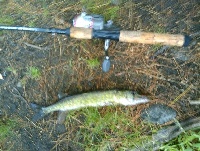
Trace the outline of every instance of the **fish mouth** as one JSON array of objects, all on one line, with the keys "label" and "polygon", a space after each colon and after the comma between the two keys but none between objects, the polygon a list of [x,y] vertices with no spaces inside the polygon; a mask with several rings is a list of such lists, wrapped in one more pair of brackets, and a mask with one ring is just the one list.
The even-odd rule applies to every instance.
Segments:
[{"label": "fish mouth", "polygon": [[147,97],[139,94],[135,91],[131,91],[131,92],[135,99],[136,98],[138,97],[139,98],[145,98]]},{"label": "fish mouth", "polygon": [[133,95],[136,95],[137,93],[135,91],[131,91]]},{"label": "fish mouth", "polygon": [[146,96],[138,94],[137,92],[133,91],[132,90],[133,100],[136,101],[143,103],[148,102],[149,102],[149,100]]}]

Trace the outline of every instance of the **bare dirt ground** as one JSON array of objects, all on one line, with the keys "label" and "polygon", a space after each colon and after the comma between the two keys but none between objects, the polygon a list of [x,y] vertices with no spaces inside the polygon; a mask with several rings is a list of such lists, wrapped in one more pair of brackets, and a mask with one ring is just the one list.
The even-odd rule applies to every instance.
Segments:
[{"label": "bare dirt ground", "polygon": [[[122,3],[118,12],[118,17],[114,19],[114,23],[123,29],[156,32],[162,32],[178,34],[180,33],[192,36],[193,40],[190,46],[185,48],[181,47],[168,47],[137,44],[131,44],[112,41],[109,50],[112,65],[109,73],[103,73],[100,65],[92,68],[88,65],[86,60],[96,58],[101,62],[103,59],[104,53],[103,48],[104,44],[103,40],[82,40],[72,39],[63,35],[54,35],[43,33],[37,33],[13,31],[9,31],[3,32],[0,36],[0,72],[3,76],[4,80],[0,80],[0,113],[2,118],[17,118],[19,122],[19,127],[15,130],[16,135],[0,145],[0,150],[40,150],[44,151],[55,150],[84,150],[69,140],[63,141],[60,145],[55,147],[56,143],[69,129],[56,123],[56,113],[37,123],[31,122],[32,114],[29,104],[32,102],[46,106],[54,103],[58,101],[57,93],[62,92],[71,95],[80,93],[100,90],[121,89],[134,90],[149,97],[153,100],[148,104],[131,107],[134,121],[140,121],[139,114],[141,110],[153,103],[160,102],[168,105],[176,110],[178,115],[176,120],[182,120],[186,118],[193,117],[199,110],[199,106],[189,104],[189,100],[199,100],[200,93],[200,89],[199,85],[200,81],[200,47],[199,38],[200,26],[199,22],[200,18],[200,4],[198,0],[193,0],[189,1],[183,0],[176,1],[172,0],[154,0],[148,1],[135,0]],[[15,25],[40,27],[49,28],[47,27],[65,28],[70,27],[73,17],[83,9],[79,1],[70,2],[66,1],[58,2],[50,1],[45,1],[44,6],[38,5],[43,2],[31,1],[27,2],[23,0],[21,1],[12,1],[0,2],[5,8],[1,8],[1,14],[8,15],[15,19]],[[40,79],[27,78],[27,71],[29,67],[37,67],[41,72]],[[7,71],[8,67],[16,71]]]}]

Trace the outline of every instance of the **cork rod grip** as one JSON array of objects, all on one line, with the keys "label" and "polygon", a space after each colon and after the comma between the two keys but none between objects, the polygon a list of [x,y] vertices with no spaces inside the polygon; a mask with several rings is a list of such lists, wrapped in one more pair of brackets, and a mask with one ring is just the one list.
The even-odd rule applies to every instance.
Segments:
[{"label": "cork rod grip", "polygon": [[185,42],[185,36],[183,35],[181,35],[166,34],[156,33],[144,32],[136,31],[122,31],[124,30],[120,31],[119,41],[124,42],[135,43],[152,44],[160,44],[164,45],[179,46],[183,46]]},{"label": "cork rod grip", "polygon": [[70,37],[80,39],[92,39],[92,29],[91,28],[87,28],[77,27],[79,28],[75,27],[71,27],[70,30]]}]

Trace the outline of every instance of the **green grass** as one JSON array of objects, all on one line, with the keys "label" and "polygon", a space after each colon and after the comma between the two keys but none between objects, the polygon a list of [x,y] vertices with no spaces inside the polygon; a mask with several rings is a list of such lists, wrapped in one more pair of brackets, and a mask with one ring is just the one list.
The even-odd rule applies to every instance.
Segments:
[{"label": "green grass", "polygon": [[28,77],[28,78],[37,80],[40,79],[41,75],[41,74],[40,70],[36,67],[28,67],[26,74]]},{"label": "green grass", "polygon": [[6,70],[9,71],[15,75],[17,75],[17,70],[15,68],[11,67],[7,67]]},{"label": "green grass", "polygon": [[164,27],[156,25],[152,26],[152,28],[153,32],[158,33],[166,33],[166,31]]},{"label": "green grass", "polygon": [[111,19],[113,20],[118,17],[119,6],[117,6],[111,5],[111,0],[106,0],[108,1],[102,0],[81,0],[81,4],[85,7],[87,12],[90,13],[95,14],[99,14],[103,15],[106,21]]},{"label": "green grass", "polygon": [[165,151],[196,151],[200,150],[200,131],[194,131],[190,130],[186,132],[174,139],[170,141],[164,145],[159,149],[161,149]]},{"label": "green grass", "polygon": [[96,58],[94,59],[90,59],[86,60],[87,66],[92,69],[98,67],[100,64],[99,60]]},{"label": "green grass", "polygon": [[107,107],[103,110],[95,108],[90,108],[82,109],[78,111],[71,111],[67,117],[66,124],[69,126],[71,123],[74,129],[74,121],[78,121],[76,129],[72,132],[74,136],[70,138],[86,150],[93,150],[97,151],[108,150],[115,150],[113,149],[125,150],[134,147],[137,141],[137,144],[142,141],[145,137],[141,135],[142,130],[142,126],[139,127],[135,125],[132,121],[130,116],[129,115],[129,111],[127,110],[124,112],[115,107]]},{"label": "green grass", "polygon": [[5,140],[7,137],[12,136],[14,132],[13,131],[14,128],[16,127],[17,123],[15,120],[11,119],[8,119],[4,120],[0,120],[0,140],[1,142]]},{"label": "green grass", "polygon": [[7,7],[4,7],[8,5],[6,3],[8,2],[6,0],[2,0],[1,2],[0,0],[0,8],[1,12],[0,21],[0,25],[13,25],[15,22],[14,18],[9,15],[10,14],[5,14],[5,11]]},{"label": "green grass", "polygon": [[[131,110],[130,112],[127,108],[124,112],[122,108],[114,107],[107,107],[99,109],[90,107],[91,108],[82,109],[78,111],[73,111],[69,113],[66,119],[66,124],[69,129],[69,133],[73,135],[67,138],[71,139],[76,144],[83,148],[87,151],[92,150],[98,151],[107,150],[124,150],[133,149],[137,146],[143,146],[145,142],[148,143],[152,136],[145,133],[148,131],[154,133],[160,128],[155,125],[142,123],[139,125],[135,125],[130,116]],[[163,145],[159,150],[170,151],[189,151],[198,150],[200,147],[200,131],[188,131],[174,139]],[[148,149],[151,150],[151,148]]]},{"label": "green grass", "polygon": [[[36,67],[28,67],[26,73],[25,72],[26,76],[25,75],[26,79],[29,78],[29,79],[33,79],[37,80],[41,77],[41,73],[39,69]],[[17,70],[12,67],[8,67],[7,69],[6,67],[6,70],[11,72],[15,75],[17,75]]]},{"label": "green grass", "polygon": [[36,25],[36,23],[34,22],[36,22],[34,18],[33,21],[32,19],[29,23],[28,21],[28,26],[31,27],[35,27]]},{"label": "green grass", "polygon": [[160,49],[161,49],[162,45],[163,44],[155,44],[151,46],[151,50],[155,52],[156,51]]},{"label": "green grass", "polygon": [[1,29],[0,32],[0,36],[3,36],[4,33]]},{"label": "green grass", "polygon": [[6,15],[2,15],[0,18],[0,25],[13,25],[15,23],[14,18],[13,18],[10,16]]},{"label": "green grass", "polygon": [[24,86],[26,85],[28,79],[29,80],[30,79],[35,80],[39,80],[41,77],[41,72],[37,67],[31,66],[29,68],[28,66],[26,73],[25,71],[25,75],[20,81],[21,85]]}]

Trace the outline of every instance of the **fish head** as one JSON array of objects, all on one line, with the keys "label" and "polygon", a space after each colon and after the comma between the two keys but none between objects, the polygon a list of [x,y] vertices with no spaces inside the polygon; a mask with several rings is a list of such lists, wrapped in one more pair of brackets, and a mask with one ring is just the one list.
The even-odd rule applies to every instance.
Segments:
[{"label": "fish head", "polygon": [[128,105],[126,106],[130,105],[134,105],[144,103],[149,102],[149,100],[146,96],[140,95],[134,92],[129,91],[128,90],[125,96],[125,98],[120,102],[124,105]]}]

